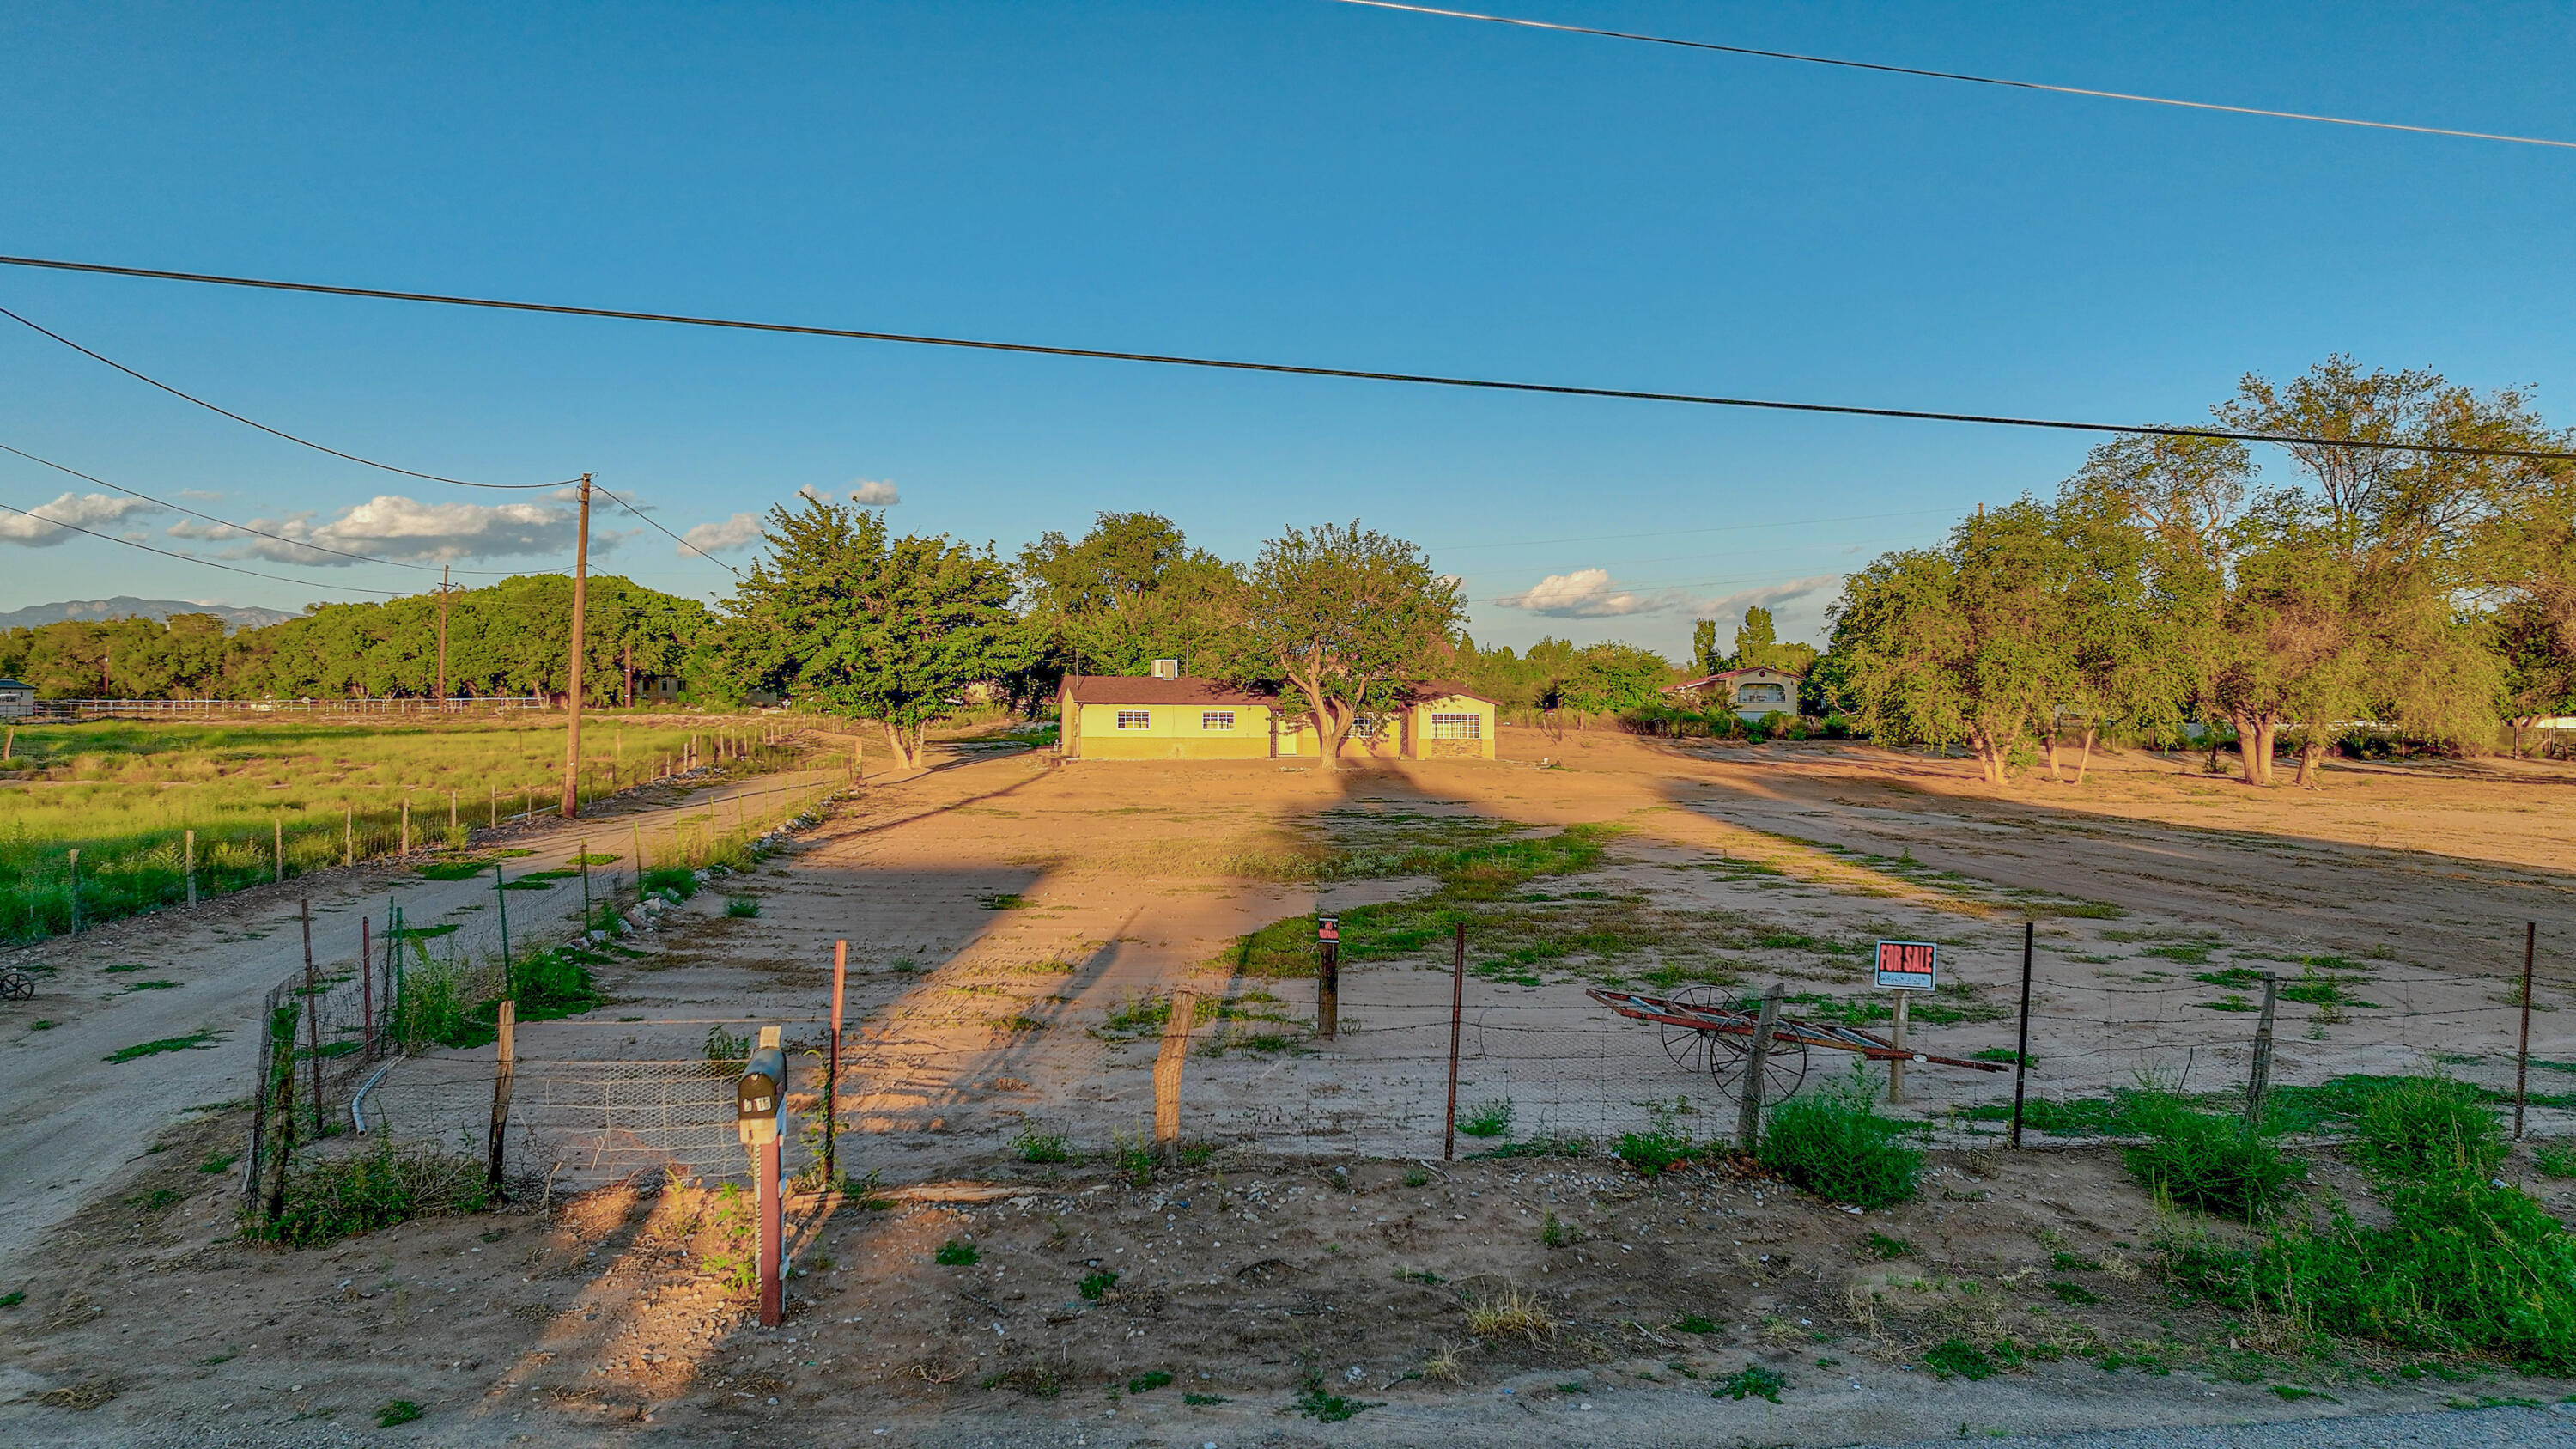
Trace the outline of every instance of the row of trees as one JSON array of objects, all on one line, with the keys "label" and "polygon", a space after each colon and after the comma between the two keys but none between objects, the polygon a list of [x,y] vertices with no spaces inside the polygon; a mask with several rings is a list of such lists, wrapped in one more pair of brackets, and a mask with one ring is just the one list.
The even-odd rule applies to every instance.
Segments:
[{"label": "row of trees", "polygon": [[[210,614],[179,614],[167,620],[72,621],[0,631],[0,673],[33,684],[44,697],[227,698],[435,695],[439,676],[440,599],[434,593],[378,603],[317,605],[295,619],[226,636],[222,619]],[[446,683],[451,696],[554,695],[568,687],[571,580],[562,575],[530,575],[446,596]],[[622,699],[630,661],[637,678],[664,676],[713,683],[716,616],[703,603],[646,589],[613,575],[589,580],[585,634],[585,701],[606,706]]]},{"label": "row of trees", "polygon": [[2375,722],[2419,740],[2482,748],[2502,715],[2519,723],[2576,706],[2576,474],[2564,461],[2365,446],[2376,443],[2564,451],[2574,439],[2546,427],[2516,390],[2480,395],[2431,373],[2366,371],[2338,356],[2284,386],[2250,375],[2214,414],[2225,429],[2352,440],[2286,447],[2297,472],[2288,485],[2267,488],[2245,446],[2221,439],[2134,437],[2099,446],[2051,502],[2024,500],[1961,522],[1940,547],[1889,554],[1848,579],[1815,683],[1822,700],[1885,742],[1966,743],[1995,784],[2036,741],[2051,757],[2062,723],[2082,728],[2087,746],[2103,724],[2154,733],[2192,720],[2233,729],[2247,784],[2272,784],[2279,752],[2293,750],[2303,786],[2333,741],[2357,722]]}]

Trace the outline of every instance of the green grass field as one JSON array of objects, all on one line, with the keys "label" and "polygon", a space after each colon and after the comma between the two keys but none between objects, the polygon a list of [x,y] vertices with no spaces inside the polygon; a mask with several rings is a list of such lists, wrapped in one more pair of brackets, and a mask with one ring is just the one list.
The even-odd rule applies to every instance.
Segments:
[{"label": "green grass field", "polygon": [[[77,908],[83,925],[185,901],[185,831],[196,831],[196,884],[201,897],[271,880],[280,871],[294,875],[399,851],[408,800],[412,846],[462,845],[464,833],[531,807],[549,809],[559,793],[565,722],[557,716],[517,722],[74,722],[18,728],[0,772],[0,942],[26,942],[71,929],[75,902],[72,851],[77,849]],[[760,724],[720,719],[692,727],[595,715],[585,720],[583,795],[593,799],[650,777],[698,737],[703,752],[720,729],[756,749],[750,766],[785,766],[793,752],[757,746]]]}]

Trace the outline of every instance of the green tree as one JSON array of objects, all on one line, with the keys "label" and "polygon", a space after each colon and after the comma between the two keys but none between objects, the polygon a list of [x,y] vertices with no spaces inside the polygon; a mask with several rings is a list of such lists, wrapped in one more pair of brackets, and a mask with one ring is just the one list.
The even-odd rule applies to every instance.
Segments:
[{"label": "green tree", "polygon": [[1887,555],[1848,579],[1833,613],[1834,684],[1851,714],[1883,742],[1967,743],[1990,785],[2006,785],[2010,762],[2027,748],[2035,722],[2049,721],[2073,687],[2074,659],[2061,623],[2067,592],[2067,550],[2046,508],[2027,500],[1958,525],[1942,547]]},{"label": "green tree", "polygon": [[766,688],[855,717],[880,721],[900,763],[917,767],[928,723],[948,713],[965,686],[998,678],[1024,663],[1028,644],[1010,605],[1015,583],[994,555],[941,536],[890,538],[880,512],[807,497],[800,512],[773,506],[765,533],[766,546],[725,606],[726,668],[744,688]]},{"label": "green tree", "polygon": [[1339,770],[1339,754],[1360,711],[1385,705],[1426,677],[1465,615],[1457,582],[1435,574],[1421,550],[1409,543],[1363,528],[1355,519],[1348,527],[1329,523],[1311,530],[1293,528],[1267,543],[1249,572],[1243,602],[1243,626],[1252,648],[1236,677],[1259,670],[1300,693],[1318,730],[1324,769]]},{"label": "green tree", "polygon": [[1696,675],[1705,675],[1719,672],[1722,668],[1717,651],[1717,626],[1714,620],[1695,620],[1691,660],[1691,666]]},{"label": "green tree", "polygon": [[1236,622],[1241,584],[1240,571],[1204,550],[1191,548],[1180,529],[1159,514],[1103,512],[1079,541],[1051,531],[1021,550],[1016,571],[1020,598],[1033,638],[1032,655],[1015,692],[1028,699],[1051,692],[1064,673],[1142,674],[1155,658],[1179,659],[1189,673],[1216,676],[1237,672],[1242,641]]}]

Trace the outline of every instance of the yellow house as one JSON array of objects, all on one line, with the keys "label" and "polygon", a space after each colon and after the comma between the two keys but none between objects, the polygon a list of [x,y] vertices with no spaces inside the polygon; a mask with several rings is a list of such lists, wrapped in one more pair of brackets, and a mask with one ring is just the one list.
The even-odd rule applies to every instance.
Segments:
[{"label": "yellow house", "polygon": [[1801,675],[1765,666],[1751,666],[1716,673],[1671,686],[1662,691],[1666,695],[1710,703],[1723,703],[1740,717],[1750,719],[1774,713],[1794,715],[1798,713]]},{"label": "yellow house", "polygon": [[[1154,676],[1066,676],[1061,691],[1061,755],[1081,759],[1209,759],[1318,758],[1319,735],[1301,709],[1283,708],[1280,696],[1267,691],[1250,691],[1213,679],[1166,674]],[[1447,682],[1421,685],[1401,707],[1361,717],[1344,750],[1345,757],[1491,759],[1494,755],[1496,705]]]}]

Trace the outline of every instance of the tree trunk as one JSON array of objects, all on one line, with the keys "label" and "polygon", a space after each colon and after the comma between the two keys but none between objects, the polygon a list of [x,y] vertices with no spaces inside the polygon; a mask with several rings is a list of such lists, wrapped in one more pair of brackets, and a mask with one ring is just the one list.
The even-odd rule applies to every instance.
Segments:
[{"label": "tree trunk", "polygon": [[2252,715],[2243,713],[2230,713],[2229,720],[2236,732],[2236,741],[2240,756],[2240,773],[2242,782],[2250,786],[2258,786],[2264,783],[2259,758],[2259,727]]},{"label": "tree trunk", "polygon": [[1322,691],[1319,680],[1295,679],[1296,686],[1308,703],[1318,741],[1318,765],[1321,770],[1338,773],[1340,737],[1335,728],[1333,704]]},{"label": "tree trunk", "polygon": [[2512,752],[2515,759],[2520,760],[2525,757],[2524,737],[2530,717],[2517,717],[2509,721],[2513,734]]},{"label": "tree trunk", "polygon": [[2275,716],[2265,715],[2256,719],[2259,738],[2260,783],[2267,787],[2275,783],[2273,769],[2278,720]]},{"label": "tree trunk", "polygon": [[2058,744],[2058,732],[2056,722],[2053,718],[2042,728],[2047,770],[2052,783],[2064,783],[2059,767]]},{"label": "tree trunk", "polygon": [[2083,731],[2082,740],[2082,751],[2079,757],[2074,784],[2080,787],[2084,783],[2099,726],[2088,724]]},{"label": "tree trunk", "polygon": [[2303,742],[2298,755],[2298,767],[2294,782],[2297,787],[2313,789],[2317,763],[2323,756],[2327,747],[2323,740],[2312,733],[2311,737]]},{"label": "tree trunk", "polygon": [[1983,777],[1987,784],[1999,788],[2007,785],[2004,751],[2000,743],[1982,731],[1970,730],[1971,746],[1980,763]]},{"label": "tree trunk", "polygon": [[892,721],[885,721],[884,728],[890,750],[900,768],[909,769],[917,766],[917,758],[906,737],[906,732]]}]

